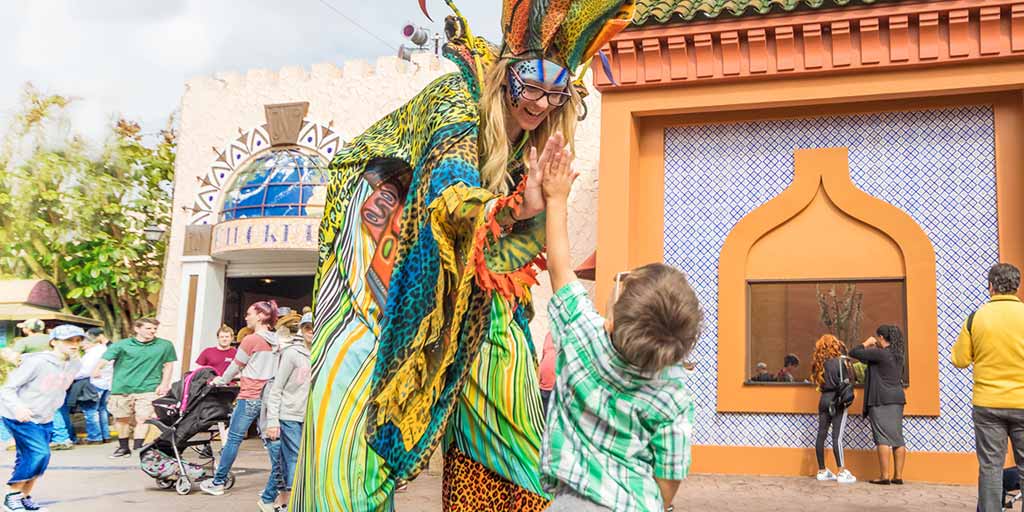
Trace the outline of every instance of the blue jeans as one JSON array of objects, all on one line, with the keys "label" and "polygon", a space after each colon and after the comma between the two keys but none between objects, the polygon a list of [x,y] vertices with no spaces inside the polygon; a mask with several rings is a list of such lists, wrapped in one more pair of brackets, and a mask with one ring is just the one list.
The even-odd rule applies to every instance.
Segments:
[{"label": "blue jeans", "polygon": [[285,483],[284,482],[282,458],[282,443],[281,439],[275,440],[264,439],[263,440],[271,465],[271,471],[266,485],[261,495],[261,499],[263,503],[270,503],[274,502],[280,491],[284,490]]},{"label": "blue jeans", "polygon": [[87,437],[87,441],[103,441],[110,438],[109,418],[109,414],[107,410],[107,403],[109,396],[109,390],[104,390],[96,389],[100,396],[99,400],[92,402],[85,402],[81,404],[81,409],[85,418]]},{"label": "blue jeans", "polygon": [[16,455],[13,474],[8,481],[8,485],[34,480],[43,474],[47,468],[50,457],[50,450],[49,446],[53,433],[53,423],[38,424],[30,422],[20,422],[4,417],[2,422],[11,433],[16,443]]},{"label": "blue jeans", "polygon": [[5,443],[13,439],[13,437],[11,433],[3,422],[0,422],[0,441]]},{"label": "blue jeans", "polygon": [[219,463],[213,479],[213,484],[222,485],[226,482],[227,476],[237,457],[239,447],[252,423],[259,417],[261,410],[261,399],[251,400],[239,399],[230,419],[227,441],[222,451]]},{"label": "blue jeans", "polygon": [[302,433],[303,423],[294,421],[280,420],[281,438],[280,436],[282,456],[284,481],[284,489],[290,491],[293,483],[295,470],[297,462]]},{"label": "blue jeans", "polygon": [[61,444],[75,441],[75,434],[74,427],[71,421],[69,406],[65,405],[56,411],[52,422],[53,426],[52,429],[53,431],[52,442]]}]

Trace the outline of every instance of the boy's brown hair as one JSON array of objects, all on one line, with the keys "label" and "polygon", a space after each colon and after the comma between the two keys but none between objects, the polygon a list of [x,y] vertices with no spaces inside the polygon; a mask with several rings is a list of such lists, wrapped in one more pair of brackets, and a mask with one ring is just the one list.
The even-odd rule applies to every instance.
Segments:
[{"label": "boy's brown hair", "polygon": [[612,344],[626,361],[646,372],[657,372],[669,366],[683,362],[693,349],[701,328],[702,312],[696,295],[683,273],[665,264],[656,263],[637,268],[623,278],[621,294],[613,305],[613,323]]}]

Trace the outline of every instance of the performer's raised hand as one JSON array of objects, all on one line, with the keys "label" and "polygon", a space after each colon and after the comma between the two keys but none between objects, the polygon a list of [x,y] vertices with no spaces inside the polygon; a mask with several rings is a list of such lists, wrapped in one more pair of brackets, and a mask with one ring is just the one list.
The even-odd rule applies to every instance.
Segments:
[{"label": "performer's raised hand", "polygon": [[563,149],[565,145],[565,136],[559,132],[549,137],[539,157],[536,147],[531,147],[527,160],[527,183],[524,192],[524,202],[516,216],[519,220],[531,218],[543,211],[545,206],[542,184],[544,173],[551,165],[553,160]]}]

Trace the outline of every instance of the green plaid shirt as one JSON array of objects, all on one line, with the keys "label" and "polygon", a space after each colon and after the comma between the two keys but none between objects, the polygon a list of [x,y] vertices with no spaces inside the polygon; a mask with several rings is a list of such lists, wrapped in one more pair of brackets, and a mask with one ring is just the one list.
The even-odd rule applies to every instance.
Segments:
[{"label": "green plaid shirt", "polygon": [[655,375],[645,375],[622,360],[613,347],[604,327],[604,320],[596,311],[583,286],[576,280],[557,291],[549,304],[551,331],[557,349],[556,368],[557,376],[545,435],[541,462],[542,482],[548,492],[557,492],[558,487],[565,486],[595,502],[618,512],[643,512],[664,510],[664,506],[655,477],[667,480],[683,480],[690,467],[694,402],[686,387],[687,371],[680,366],[670,367]]}]

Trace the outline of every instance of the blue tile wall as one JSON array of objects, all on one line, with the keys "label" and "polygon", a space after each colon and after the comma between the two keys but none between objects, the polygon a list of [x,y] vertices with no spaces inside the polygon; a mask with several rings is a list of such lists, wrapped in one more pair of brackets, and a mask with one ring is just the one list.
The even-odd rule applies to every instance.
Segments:
[{"label": "blue tile wall", "polygon": [[[793,175],[793,150],[804,148],[848,146],[852,181],[861,189],[904,210],[918,222],[933,243],[937,257],[938,337],[941,415],[936,418],[910,417],[904,427],[909,450],[958,452],[973,451],[973,430],[970,413],[971,372],[956,369],[948,361],[948,355],[964,318],[988,297],[984,281],[986,269],[998,259],[993,112],[987,105],[951,109],[670,128],[665,132],[665,261],[689,273],[705,310],[706,326],[693,358],[700,363],[693,390],[698,398],[696,440],[697,444],[796,447],[813,447],[817,416],[797,414],[720,414],[716,412],[717,360],[717,269],[720,250],[729,231],[741,218],[788,187]],[[858,416],[848,423],[847,447],[870,450],[873,446],[868,425]]]}]

